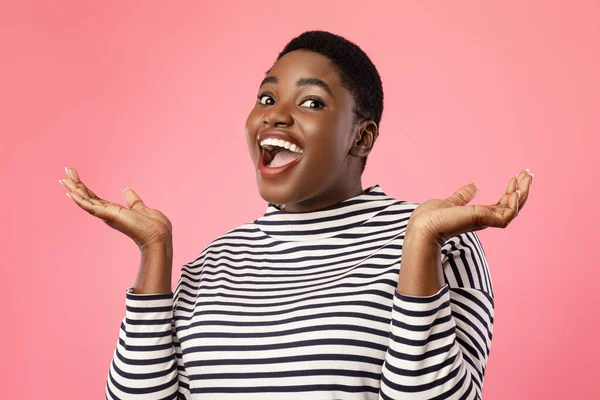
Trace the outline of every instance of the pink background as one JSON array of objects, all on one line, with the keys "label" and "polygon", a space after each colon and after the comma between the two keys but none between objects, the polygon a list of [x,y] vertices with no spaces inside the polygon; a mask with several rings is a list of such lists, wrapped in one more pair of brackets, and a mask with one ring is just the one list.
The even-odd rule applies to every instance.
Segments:
[{"label": "pink background", "polygon": [[77,167],[83,180],[100,196],[122,203],[121,190],[130,185],[151,207],[161,209],[174,224],[175,273],[221,233],[262,214],[267,204],[257,194],[253,169],[246,150],[244,123],[263,75],[287,41],[304,30],[328,29],[357,42],[371,56],[384,81],[385,105],[380,137],[364,174],[363,187],[379,183],[390,196],[417,202],[446,195],[474,180],[482,190],[474,202],[495,203],[512,175],[526,167],[536,174],[529,202],[509,228],[480,231],[492,273],[496,297],[494,339],[484,387],[485,399],[542,399],[591,398],[600,395],[598,380],[600,317],[596,303],[599,279],[598,246],[600,168],[594,159],[598,150],[600,91],[599,1],[444,2],[306,1],[261,1],[162,2],[4,2],[0,9],[0,112],[1,116],[0,173],[4,186],[1,197],[2,325],[2,397],[28,399],[103,399],[105,380],[124,310],[125,289],[133,283],[139,263],[139,252],[133,241],[76,207],[57,180],[64,176],[64,166]]}]

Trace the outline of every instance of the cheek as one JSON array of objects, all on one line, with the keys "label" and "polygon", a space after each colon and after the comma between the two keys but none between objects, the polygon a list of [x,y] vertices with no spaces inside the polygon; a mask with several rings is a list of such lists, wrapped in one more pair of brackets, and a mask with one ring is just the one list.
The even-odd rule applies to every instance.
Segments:
[{"label": "cheek", "polygon": [[255,111],[255,109],[252,109],[247,118],[245,125],[245,135],[247,143],[249,149],[251,154],[253,154],[255,140],[255,136],[258,130],[260,123],[260,118]]},{"label": "cheek", "polygon": [[346,157],[348,140],[344,125],[341,121],[333,118],[321,118],[319,119],[313,119],[309,121],[304,121],[303,126],[303,130],[307,138],[307,154],[311,153],[315,156],[310,158],[316,163],[321,165],[338,163]]},{"label": "cheek", "polygon": [[253,155],[252,152],[252,141],[253,143],[251,136],[249,132],[248,126],[246,126],[245,133],[245,137],[247,144],[247,146],[251,156]]}]

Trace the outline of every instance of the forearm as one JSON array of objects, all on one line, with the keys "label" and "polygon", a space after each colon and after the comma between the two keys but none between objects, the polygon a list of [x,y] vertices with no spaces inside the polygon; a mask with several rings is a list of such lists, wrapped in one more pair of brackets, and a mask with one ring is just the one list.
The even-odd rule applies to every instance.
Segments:
[{"label": "forearm", "polygon": [[441,247],[438,243],[431,239],[422,231],[409,225],[404,240],[402,252],[402,257],[397,290],[404,295],[413,296],[430,296],[438,292],[445,284],[441,260]]},{"label": "forearm", "polygon": [[[415,231],[406,232],[398,289],[394,295],[389,346],[382,371],[380,399],[388,400],[407,397],[422,398],[475,399],[481,397],[484,375],[491,346],[494,310],[493,297],[486,258],[475,232],[468,232],[449,239],[441,248],[435,246],[425,237],[419,237]],[[473,280],[461,279],[460,275],[482,278]]]},{"label": "forearm", "polygon": [[172,289],[171,281],[173,254],[172,244],[169,242],[161,242],[146,248],[141,249],[141,262],[137,277],[133,289],[133,293],[138,294],[159,294],[170,293]]}]

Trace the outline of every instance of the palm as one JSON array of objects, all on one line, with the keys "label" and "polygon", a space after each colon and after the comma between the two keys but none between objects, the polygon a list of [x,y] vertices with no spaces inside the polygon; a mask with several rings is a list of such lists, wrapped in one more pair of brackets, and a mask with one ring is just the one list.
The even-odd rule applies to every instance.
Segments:
[{"label": "palm", "polygon": [[495,205],[474,205],[468,204],[478,192],[478,188],[473,184],[466,185],[446,199],[435,199],[424,202],[415,209],[410,218],[409,227],[427,235],[432,240],[436,241],[441,245],[450,238],[465,232],[481,230],[490,227],[498,227],[505,228],[518,214],[525,204],[530,191],[533,176],[526,169],[510,180],[506,192]]},{"label": "palm", "polygon": [[170,243],[172,236],[172,225],[168,218],[160,211],[146,206],[139,196],[131,189],[124,191],[123,196],[127,207],[104,199],[99,197],[81,181],[79,175],[75,169],[69,167],[68,171],[69,177],[61,179],[60,182],[70,190],[69,196],[75,201],[77,205],[92,215],[100,219],[110,227],[123,233],[132,238],[139,247],[143,248],[161,242]]}]

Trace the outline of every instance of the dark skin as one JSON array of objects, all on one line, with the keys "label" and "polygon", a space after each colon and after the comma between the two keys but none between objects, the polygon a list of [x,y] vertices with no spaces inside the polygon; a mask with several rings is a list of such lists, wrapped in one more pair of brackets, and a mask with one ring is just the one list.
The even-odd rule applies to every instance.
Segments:
[{"label": "dark skin", "polygon": [[[329,59],[319,54],[303,50],[297,50],[287,54],[278,61],[268,73],[260,87],[259,97],[246,122],[246,137],[254,167],[258,166],[260,150],[257,137],[267,131],[284,132],[294,138],[304,151],[296,164],[277,175],[266,176],[257,171],[257,184],[260,195],[268,202],[285,205],[286,212],[307,212],[327,207],[356,196],[362,193],[361,175],[362,161],[372,150],[378,135],[378,127],[373,120],[355,120],[353,94],[343,86],[337,69]],[[492,205],[469,205],[479,189],[473,184],[466,185],[447,198],[429,200],[418,206],[411,215],[404,238],[402,259],[397,290],[405,295],[426,296],[435,294],[445,285],[441,261],[441,248],[446,240],[461,233],[493,227],[505,228],[516,217],[527,201],[534,175],[526,169],[510,179],[505,192],[497,203]],[[147,206],[133,190],[128,188],[123,193],[126,207],[99,197],[83,183],[75,169],[66,167],[67,177],[58,180],[69,189],[67,195],[81,208],[134,240],[141,252],[141,263],[133,293],[167,293],[171,291],[172,241],[172,225],[164,214]]]},{"label": "dark skin", "polygon": [[[304,150],[303,159],[291,169],[278,177],[264,178],[257,173],[257,181],[260,194],[267,201],[286,205],[286,211],[295,212],[309,211],[326,207],[355,196],[361,193],[361,159],[371,151],[378,132],[374,121],[361,121],[354,124],[354,101],[349,91],[342,86],[338,73],[326,57],[312,52],[294,51],[281,58],[267,76],[272,80],[276,77],[277,83],[272,81],[260,86],[262,91],[269,92],[274,100],[273,105],[257,102],[246,123],[246,135],[254,165],[258,163],[259,147],[255,138],[265,127],[286,132],[296,138]],[[66,167],[67,176],[58,181],[69,189],[67,195],[82,209],[134,240],[141,252],[141,262],[133,292],[141,294],[166,293],[171,291],[171,273],[173,249],[172,240],[172,226],[168,218],[158,210],[148,207],[133,189],[127,188],[123,193],[125,206],[99,197],[83,183],[75,169]],[[330,92],[315,84],[297,86],[299,78],[315,78],[326,84]],[[270,96],[262,96],[263,102]]]},{"label": "dark skin", "polygon": [[[257,166],[260,152],[256,138],[263,130],[275,128],[286,131],[299,140],[305,151],[302,161],[278,177],[263,177],[257,169],[257,183],[260,194],[265,200],[277,204],[285,204],[286,212],[305,212],[327,207],[362,193],[361,176],[361,159],[371,152],[378,135],[378,128],[374,121],[365,120],[354,123],[354,100],[351,92],[343,86],[338,71],[327,57],[302,49],[285,54],[268,73],[259,90],[259,98],[246,123],[246,136],[253,163]],[[417,207],[410,218],[403,244],[403,254],[397,290],[405,295],[424,296],[433,295],[445,285],[441,260],[441,248],[446,240],[462,233],[493,227],[505,228],[516,217],[528,198],[534,175],[526,169],[509,180],[505,193],[495,205],[468,205],[478,192],[476,185],[469,183],[447,198],[430,200]],[[303,78],[315,78],[325,83],[330,90],[318,85],[297,85]],[[316,108],[307,108],[307,96],[322,103]]]},{"label": "dark skin", "polygon": [[[364,120],[355,123],[354,100],[350,91],[343,86],[337,69],[328,58],[320,54],[303,50],[296,50],[285,55],[271,68],[259,89],[259,97],[246,122],[246,137],[251,157],[255,167],[258,163],[260,150],[256,139],[258,134],[268,129],[284,131],[297,139],[304,149],[303,160],[277,177],[264,177],[257,171],[257,185],[261,197],[271,203],[284,204],[287,212],[307,212],[330,206],[362,193],[361,174],[362,159],[371,152],[378,134],[378,128],[374,121]],[[317,79],[326,84],[329,90],[317,84],[297,84],[304,78]]]}]

